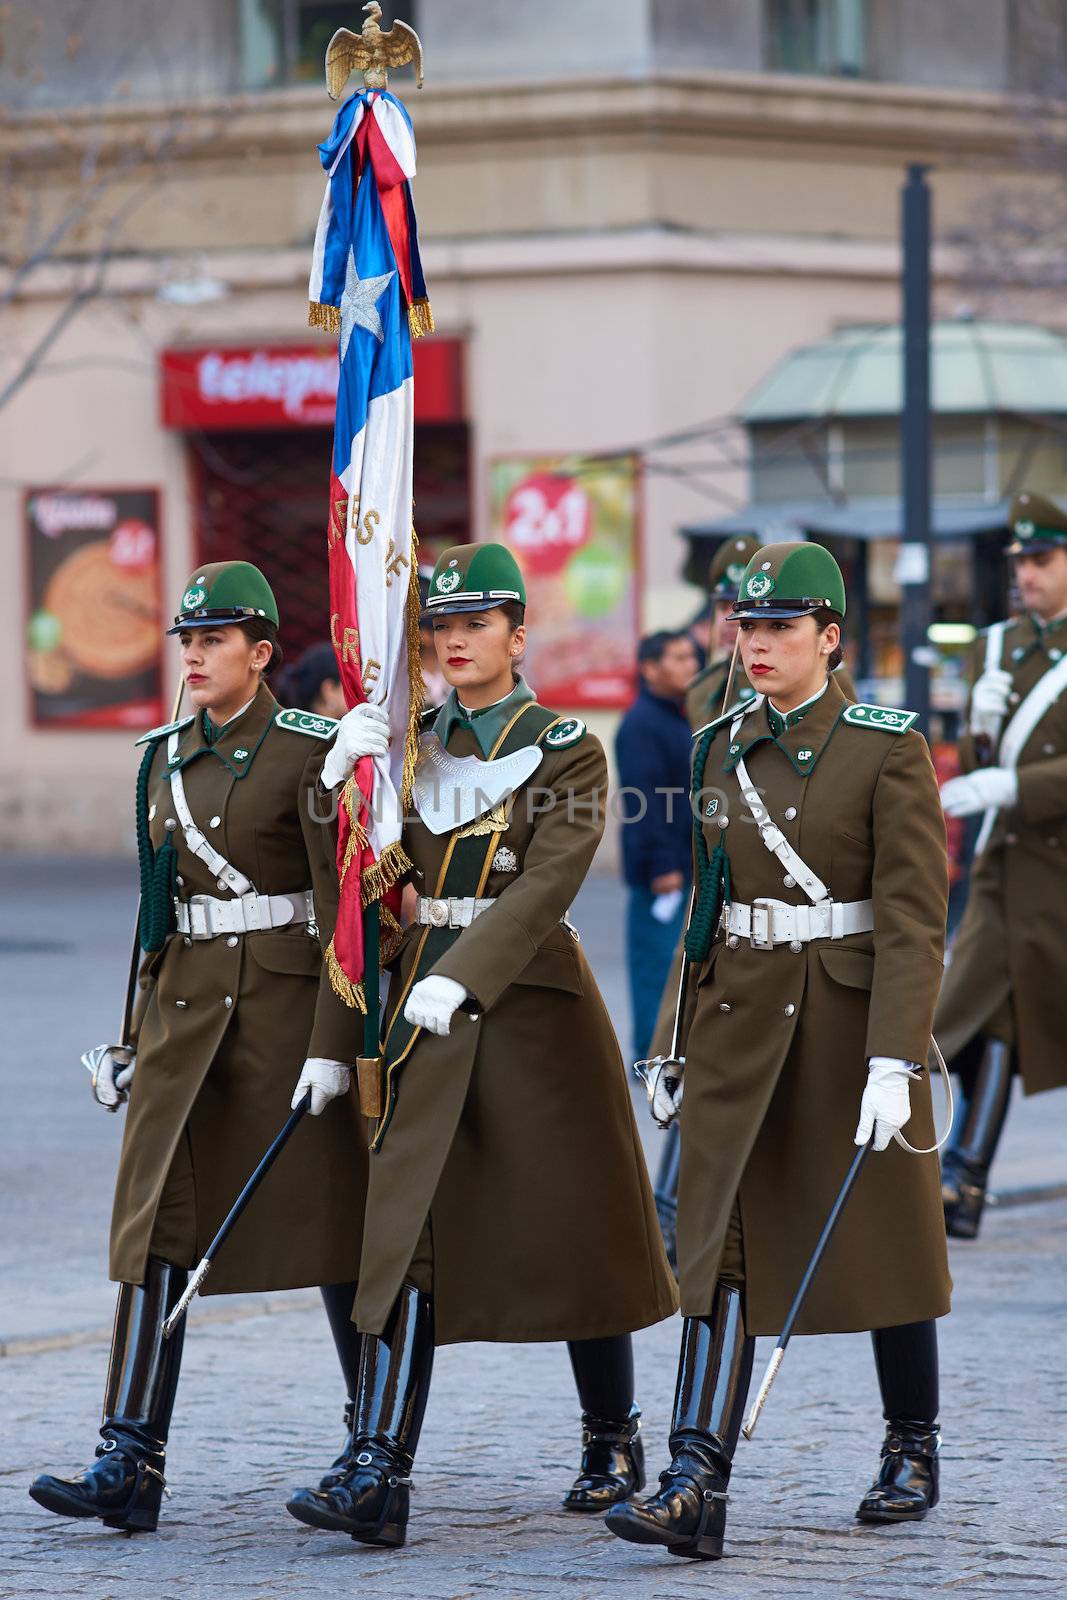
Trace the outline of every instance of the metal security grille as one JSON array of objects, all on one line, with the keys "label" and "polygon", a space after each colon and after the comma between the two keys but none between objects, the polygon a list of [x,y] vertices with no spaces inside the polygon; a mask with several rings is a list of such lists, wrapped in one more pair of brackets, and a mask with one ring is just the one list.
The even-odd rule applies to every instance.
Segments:
[{"label": "metal security grille", "polygon": [[[281,619],[281,643],[287,660],[294,661],[307,646],[330,637],[326,538],[331,444],[330,429],[305,427],[294,430],[188,434],[198,562],[245,559],[260,567],[276,593]],[[462,424],[416,426],[415,441],[415,502],[421,561],[432,560],[439,549],[470,538],[469,429]]]}]

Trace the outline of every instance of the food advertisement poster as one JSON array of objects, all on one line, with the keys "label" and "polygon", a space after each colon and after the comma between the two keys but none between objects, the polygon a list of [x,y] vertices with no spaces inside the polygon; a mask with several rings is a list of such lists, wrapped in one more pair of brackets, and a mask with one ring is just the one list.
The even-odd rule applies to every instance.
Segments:
[{"label": "food advertisement poster", "polygon": [[504,459],[491,463],[492,538],[508,546],[523,571],[527,592],[529,641],[522,671],[544,705],[570,708],[625,709],[633,700],[636,677],[635,658],[638,624],[640,476],[635,456]]},{"label": "food advertisement poster", "polygon": [[159,496],[154,489],[105,490],[79,487],[30,489],[24,502],[28,555],[28,594],[25,658],[33,721],[37,727],[144,729],[162,721]]}]

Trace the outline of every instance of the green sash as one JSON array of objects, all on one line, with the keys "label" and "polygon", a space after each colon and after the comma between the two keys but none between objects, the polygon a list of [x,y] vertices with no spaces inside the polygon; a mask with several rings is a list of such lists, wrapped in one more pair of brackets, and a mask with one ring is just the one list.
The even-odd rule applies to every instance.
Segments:
[{"label": "green sash", "polygon": [[[422,930],[412,967],[388,1026],[384,1046],[385,1078],[384,1108],[378,1121],[370,1147],[372,1151],[379,1151],[396,1106],[402,1069],[422,1030],[407,1022],[402,1011],[413,985],[427,975],[459,936],[463,929],[427,925]],[[496,812],[467,825],[451,835],[433,893],[433,899],[481,897],[498,844],[514,799],[514,795]],[[531,700],[519,707],[492,748],[489,759],[501,758],[538,741],[562,719]]]}]

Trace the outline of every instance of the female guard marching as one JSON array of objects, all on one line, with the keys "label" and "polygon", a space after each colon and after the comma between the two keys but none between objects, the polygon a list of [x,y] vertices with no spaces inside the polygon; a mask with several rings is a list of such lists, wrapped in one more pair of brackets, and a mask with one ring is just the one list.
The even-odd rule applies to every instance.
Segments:
[{"label": "female guard marching", "polygon": [[[425,716],[412,817],[403,830],[418,902],[396,959],[372,1130],[368,1196],[355,1316],[365,1339],[349,1474],[331,1489],[297,1491],[288,1507],[299,1520],[374,1544],[404,1544],[411,1477],[436,1345],[464,1341],[567,1340],[583,1413],[583,1451],[579,1476],[564,1503],[571,1511],[601,1511],[644,1483],[629,1333],[671,1314],[676,1305],[613,1028],[567,914],[592,860],[604,823],[606,764],[600,744],[579,721],[543,709],[515,668],[525,644],[523,578],[512,556],[500,545],[482,544],[446,550],[433,573],[427,604],[441,667],[452,689],[442,708]],[[351,741],[344,719],[336,746],[353,760],[363,752],[358,730]]]},{"label": "female guard marching", "polygon": [[[205,1283],[205,1292],[228,1293],[326,1284],[325,1295],[350,1393],[354,1393],[359,1341],[351,1322],[366,1179],[365,1149],[355,1099],[344,1095],[359,1042],[358,1018],[333,994],[322,958],[337,914],[336,829],[323,821],[315,790],[336,723],[279,706],[263,678],[277,652],[278,609],[265,577],[247,562],[201,566],[187,584],[174,625],[193,714],[146,734],[135,796],[141,875],[140,992],[128,1041],[91,1052],[95,1098],[112,1110],[129,1098],[113,1211],[109,1272],[120,1286],[96,1460],[74,1479],[39,1476],[29,1493],[58,1515],[101,1518],[110,1528],[155,1530],[164,1486],[165,1451],[181,1361],[183,1321],[166,1341],[161,1330],[194,1265],[288,1113],[294,1078],[312,1094],[311,1112],[265,1180]],[[385,719],[362,709],[370,749],[386,749]],[[339,1094],[342,1103],[317,1116]]]},{"label": "female guard marching", "polygon": [[949,1310],[950,1289],[936,1154],[912,1154],[892,1140],[906,1126],[909,1145],[926,1152],[934,1144],[927,1060],[942,963],[947,891],[944,828],[932,764],[912,714],[847,702],[833,677],[846,601],[841,572],[828,552],[813,544],[777,544],[756,552],[746,568],[737,605],[741,665],[759,694],[696,735],[693,778],[697,896],[686,939],[691,975],[684,1036],[684,1101],[677,1064],[662,1064],[651,1074],[654,1113],[667,1120],[682,1102],[678,1253],[684,1326],[670,1441],[672,1458],[650,1500],[611,1509],[606,1524],[620,1538],[710,1560],[722,1555],[727,1487],[749,1384],[755,1334],[777,1334],[857,1144],[875,1144],[802,1310],[798,1333],[871,1330],[886,1424],[880,1468],[856,1515],[864,1522],[919,1520],[938,1497],[938,1375],[935,1319]]}]

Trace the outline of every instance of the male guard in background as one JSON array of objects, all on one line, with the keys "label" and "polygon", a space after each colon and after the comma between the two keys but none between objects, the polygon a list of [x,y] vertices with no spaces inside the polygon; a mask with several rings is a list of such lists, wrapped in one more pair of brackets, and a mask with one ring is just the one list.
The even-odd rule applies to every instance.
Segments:
[{"label": "male guard in background", "polygon": [[957,1238],[974,1238],[978,1233],[990,1169],[1006,1117],[1013,1071],[1020,1074],[1025,1095],[1067,1084],[1064,1032],[1067,1021],[1063,962],[1067,939],[1067,595],[1067,517],[1052,501],[1024,492],[1012,507],[1010,552],[1020,604],[1017,615],[988,629],[976,646],[968,720],[959,748],[962,775],[945,784],[941,797],[947,816],[982,816],[967,903],[937,1008],[934,1034],[961,1083],[961,1104],[951,1142],[942,1162],[947,1231]]}]

